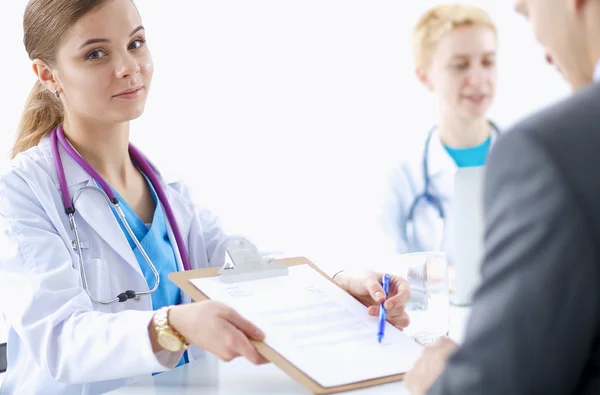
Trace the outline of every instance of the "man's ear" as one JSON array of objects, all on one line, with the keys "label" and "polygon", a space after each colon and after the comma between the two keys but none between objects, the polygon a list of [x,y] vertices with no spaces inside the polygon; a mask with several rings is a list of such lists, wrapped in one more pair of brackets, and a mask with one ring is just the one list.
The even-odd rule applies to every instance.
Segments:
[{"label": "man's ear", "polygon": [[59,93],[60,89],[54,75],[53,71],[48,64],[44,61],[36,58],[33,62],[32,67],[34,72],[38,78],[39,82],[47,89],[52,93]]},{"label": "man's ear", "polygon": [[415,71],[415,73],[418,79],[429,91],[433,91],[433,86],[429,78],[429,71],[427,68],[423,67],[418,67]]}]

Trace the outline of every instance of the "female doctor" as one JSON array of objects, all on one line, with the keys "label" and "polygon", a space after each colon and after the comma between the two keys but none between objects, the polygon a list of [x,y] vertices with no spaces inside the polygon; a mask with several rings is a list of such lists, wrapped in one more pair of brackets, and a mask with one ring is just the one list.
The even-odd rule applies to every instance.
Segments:
[{"label": "female doctor", "polygon": [[[191,360],[207,351],[226,361],[242,355],[254,363],[265,362],[248,340],[264,338],[265,334],[230,308],[212,301],[193,303],[167,279],[168,272],[224,265],[226,238],[213,215],[193,205],[189,190],[181,183],[167,183],[129,142],[129,121],[142,115],[152,79],[153,65],[139,13],[131,0],[30,0],[24,14],[24,42],[38,80],[27,102],[13,152],[12,168],[0,180],[0,309],[9,322],[8,368],[0,394],[100,394],[125,384],[136,376],[160,372]],[[345,273],[335,276],[336,283],[369,306],[368,314],[378,314],[378,303],[385,298],[376,272],[354,277]],[[409,323],[403,308],[409,293],[402,279],[395,277],[388,301],[390,322],[401,328]]]},{"label": "female doctor", "polygon": [[448,227],[445,222],[452,203],[453,181],[455,170],[460,167],[484,165],[489,150],[498,136],[498,128],[485,117],[494,97],[497,76],[496,67],[496,53],[497,43],[496,28],[488,14],[478,7],[460,4],[444,4],[430,9],[420,19],[413,30],[413,42],[417,76],[421,83],[438,97],[440,122],[429,130],[424,141],[419,142],[411,151],[411,156],[392,170],[387,197],[382,216],[385,232],[392,237],[396,252],[401,253],[424,251],[447,251]]}]

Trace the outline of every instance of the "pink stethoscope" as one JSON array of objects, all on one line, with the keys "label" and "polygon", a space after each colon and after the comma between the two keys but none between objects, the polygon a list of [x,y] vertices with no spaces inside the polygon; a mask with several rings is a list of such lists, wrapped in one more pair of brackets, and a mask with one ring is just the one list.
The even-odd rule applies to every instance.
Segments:
[{"label": "pink stethoscope", "polygon": [[[63,204],[74,236],[73,245],[77,251],[83,288],[94,303],[106,305],[116,302],[125,302],[130,299],[139,299],[139,296],[149,295],[157,289],[160,283],[160,278],[156,268],[136,237],[126,220],[118,199],[109,185],[75,150],[64,136],[63,129],[60,125],[50,133],[51,145],[60,186]],[[79,235],[75,219],[75,202],[84,189],[91,189],[101,194],[110,206],[114,208],[136,246],[150,267],[155,277],[155,285],[147,291],[140,291],[126,290],[110,300],[99,300],[92,295],[88,288]],[[189,257],[179,228],[176,222],[174,214],[165,194],[156,172],[137,148],[130,144],[129,151],[131,158],[143,173],[147,176],[155,190],[164,209],[175,238],[182,262],[185,270],[190,270]],[[91,186],[86,186],[79,190],[71,201],[68,189],[64,169],[58,147],[59,142],[68,155],[73,159],[100,185],[101,189]]]}]

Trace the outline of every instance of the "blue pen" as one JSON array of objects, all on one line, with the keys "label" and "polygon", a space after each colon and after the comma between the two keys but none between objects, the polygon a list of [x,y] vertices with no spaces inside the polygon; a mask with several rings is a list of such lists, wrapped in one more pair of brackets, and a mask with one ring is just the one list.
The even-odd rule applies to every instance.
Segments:
[{"label": "blue pen", "polygon": [[382,340],[384,336],[385,325],[387,313],[384,304],[389,294],[390,282],[390,277],[387,273],[383,277],[382,283],[385,294],[385,298],[383,302],[381,302],[379,318],[378,333],[378,341],[380,344]]}]

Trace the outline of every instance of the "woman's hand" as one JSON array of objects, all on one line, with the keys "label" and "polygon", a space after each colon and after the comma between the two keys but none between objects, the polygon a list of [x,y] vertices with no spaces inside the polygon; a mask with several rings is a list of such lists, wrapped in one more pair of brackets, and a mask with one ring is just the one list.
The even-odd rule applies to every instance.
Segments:
[{"label": "woman's hand", "polygon": [[217,356],[221,360],[228,362],[239,356],[245,357],[254,364],[260,364],[269,362],[260,355],[251,343],[250,339],[260,341],[264,340],[264,335],[260,329],[237,313],[233,308],[219,302],[207,300],[199,302],[175,306],[169,312],[169,324],[190,343]]},{"label": "woman's hand", "polygon": [[[385,293],[381,283],[383,274],[370,271],[359,274],[353,275],[346,272],[341,272],[334,276],[334,281],[342,288],[368,307],[368,314],[374,316],[379,315],[380,304],[385,298]],[[409,317],[405,310],[406,305],[410,299],[410,288],[408,282],[404,279],[398,276],[390,275],[391,279],[390,284],[389,294],[384,306],[387,310],[387,319],[391,324],[400,329],[407,327],[409,323]]]}]

